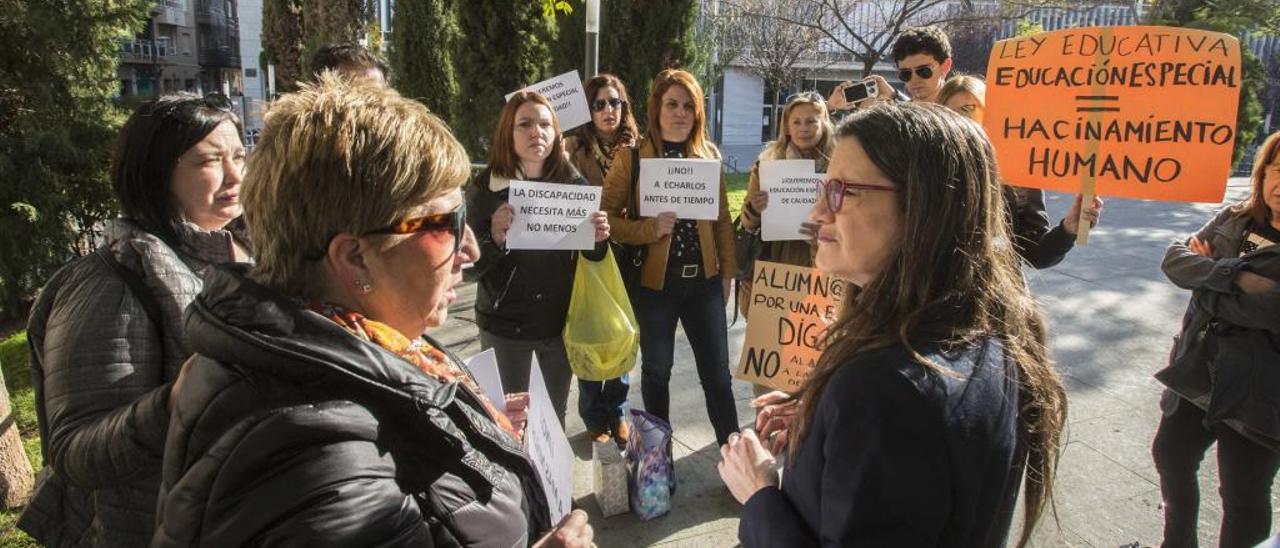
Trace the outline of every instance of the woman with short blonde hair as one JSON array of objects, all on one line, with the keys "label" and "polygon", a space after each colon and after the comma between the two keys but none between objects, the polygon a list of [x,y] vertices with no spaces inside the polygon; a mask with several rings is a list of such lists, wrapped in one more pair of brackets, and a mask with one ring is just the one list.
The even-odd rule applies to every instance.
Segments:
[{"label": "woman with short blonde hair", "polygon": [[[187,314],[186,333],[197,356],[184,367],[166,447],[153,546],[343,545],[518,546],[551,528],[548,502],[530,458],[522,447],[522,430],[490,402],[457,360],[424,332],[443,323],[462,279],[462,265],[478,258],[460,190],[469,173],[468,157],[443,123],[420,104],[389,90],[329,76],[272,104],[244,186],[249,239],[265,253],[255,268],[214,271]],[[575,511],[543,545],[590,546],[591,533],[584,514]]]}]

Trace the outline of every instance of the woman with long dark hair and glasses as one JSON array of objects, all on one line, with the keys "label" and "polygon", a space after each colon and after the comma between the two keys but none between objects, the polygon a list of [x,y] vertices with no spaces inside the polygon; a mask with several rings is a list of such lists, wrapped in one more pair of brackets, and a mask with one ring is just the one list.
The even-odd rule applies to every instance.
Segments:
[{"label": "woman with long dark hair and glasses", "polygon": [[241,125],[225,96],[178,94],[143,103],[131,116],[120,133],[110,174],[123,216],[109,223],[98,251],[74,261],[49,279],[31,311],[28,332],[44,466],[36,492],[17,524],[46,546],[146,546],[150,541],[170,406],[182,365],[192,353],[183,331],[183,311],[203,286],[202,275],[214,264],[249,260],[244,241],[229,226],[241,216],[240,191],[245,159]]},{"label": "woman with long dark hair and glasses", "polygon": [[907,103],[874,107],[854,114],[837,129],[837,143],[820,197],[809,218],[818,224],[816,267],[853,285],[837,320],[825,331],[823,354],[792,404],[792,418],[773,425],[771,408],[758,419],[762,438],[781,425],[788,430],[788,465],[780,485],[773,456],[752,430],[732,437],[722,451],[721,476],[736,499],[745,504],[738,534],[743,546],[816,546],[989,547],[1005,545],[1020,485],[1025,485],[1023,528],[1016,545],[1025,546],[1052,493],[1060,438],[1066,417],[1066,394],[1046,352],[1044,320],[1025,286],[1010,237],[992,149],[980,128],[939,106]]},{"label": "woman with long dark hair and glasses", "polygon": [[[566,323],[578,252],[562,250],[508,250],[506,236],[514,220],[514,210],[509,202],[510,184],[514,180],[567,184],[588,184],[569,161],[562,148],[562,135],[551,102],[536,92],[524,91],[514,94],[503,108],[494,136],[489,166],[477,175],[467,189],[467,203],[472,212],[469,221],[479,241],[481,253],[474,270],[479,278],[475,308],[481,347],[494,350],[504,390],[509,394],[528,391],[531,358],[536,355],[557,415],[563,425],[572,375],[562,335]],[[594,261],[604,258],[610,226],[603,211],[592,212],[597,248],[581,254]]]},{"label": "woman with long dark hair and glasses", "polygon": [[[565,137],[565,147],[571,162],[591,185],[603,186],[605,177],[620,151],[624,154],[635,147],[638,133],[626,86],[619,78],[610,74],[601,74],[590,78],[584,84],[585,95],[590,99],[591,121]],[[579,380],[579,413],[591,439],[601,442],[612,436],[618,445],[625,447],[629,436],[629,423],[624,418],[629,387],[629,374],[618,378],[602,381]]]}]

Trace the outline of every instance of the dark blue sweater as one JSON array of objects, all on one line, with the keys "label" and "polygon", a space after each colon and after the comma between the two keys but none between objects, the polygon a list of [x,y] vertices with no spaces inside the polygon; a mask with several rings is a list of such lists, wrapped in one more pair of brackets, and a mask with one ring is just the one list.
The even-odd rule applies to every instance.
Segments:
[{"label": "dark blue sweater", "polygon": [[781,489],[769,487],[758,492],[747,501],[738,530],[744,547],[789,546],[997,547],[1005,544],[1025,460],[1017,439],[1018,386],[1016,368],[1005,365],[1001,343],[989,340],[966,349],[941,353],[936,345],[922,344],[916,350],[956,376],[939,375],[914,362],[905,347],[897,346],[853,356],[841,367],[824,390],[809,431],[798,450],[794,463],[786,469]]}]

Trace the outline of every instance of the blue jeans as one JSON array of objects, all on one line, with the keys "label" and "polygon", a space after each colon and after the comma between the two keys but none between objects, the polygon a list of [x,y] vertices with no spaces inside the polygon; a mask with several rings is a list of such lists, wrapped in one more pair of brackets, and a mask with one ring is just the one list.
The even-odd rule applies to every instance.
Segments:
[{"label": "blue jeans", "polygon": [[629,387],[629,373],[617,378],[604,381],[596,381],[578,380],[579,393],[578,406],[579,413],[588,431],[597,433],[610,432],[610,427],[622,420],[625,414]]},{"label": "blue jeans", "polygon": [[704,396],[707,412],[719,444],[724,444],[730,434],[740,429],[731,384],[727,343],[727,327],[721,277],[705,278],[700,275],[693,278],[683,278],[676,272],[668,272],[663,292],[641,287],[635,289],[632,301],[640,329],[642,360],[642,397],[647,411],[669,422],[670,395],[669,384],[674,357],[674,340],[677,321],[683,326],[693,353]]}]

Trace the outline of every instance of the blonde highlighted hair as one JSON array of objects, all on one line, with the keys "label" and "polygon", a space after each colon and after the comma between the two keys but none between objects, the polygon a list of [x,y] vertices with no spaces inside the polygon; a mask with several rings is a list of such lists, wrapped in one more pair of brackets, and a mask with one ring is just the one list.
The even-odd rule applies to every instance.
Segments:
[{"label": "blonde highlighted hair", "polygon": [[809,105],[817,110],[818,122],[821,133],[821,137],[815,147],[824,160],[829,160],[835,147],[834,130],[825,101],[815,92],[805,92],[792,96],[785,106],[780,121],[776,139],[766,144],[760,155],[760,159],[785,159],[787,155],[787,150],[792,144],[792,138],[789,132],[789,120],[795,109],[802,105]]},{"label": "blonde highlighted hair", "polygon": [[324,256],[333,237],[341,233],[360,235],[398,221],[433,199],[460,187],[469,177],[469,156],[444,123],[419,102],[403,98],[393,90],[347,81],[327,73],[314,85],[303,84],[297,93],[286,94],[269,106],[258,145],[249,160],[243,188],[244,217],[257,261],[252,276],[261,283],[293,295],[304,295],[311,266]]},{"label": "blonde highlighted hair", "polygon": [[985,106],[985,92],[986,86],[984,80],[978,77],[969,75],[957,75],[946,81],[940,90],[937,97],[936,104],[943,105],[954,96],[962,92],[967,92],[977,98],[982,105]]}]

